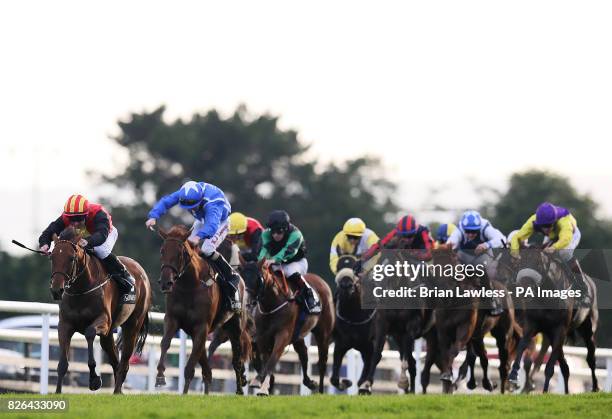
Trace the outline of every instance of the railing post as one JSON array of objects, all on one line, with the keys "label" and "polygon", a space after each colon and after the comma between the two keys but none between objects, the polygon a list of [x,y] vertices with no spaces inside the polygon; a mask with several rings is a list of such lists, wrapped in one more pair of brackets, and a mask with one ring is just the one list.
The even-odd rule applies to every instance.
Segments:
[{"label": "railing post", "polygon": [[49,340],[50,318],[50,313],[46,313],[42,315],[42,326],[41,349],[41,356],[40,379],[40,394],[48,394],[49,363]]},{"label": "railing post", "polygon": [[148,391],[152,392],[155,390],[156,370],[156,355],[155,348],[153,344],[148,344],[148,366],[147,387]]},{"label": "railing post", "polygon": [[180,395],[182,393],[185,382],[184,370],[186,363],[186,340],[187,334],[180,328],[179,334],[180,340],[179,363],[178,387],[177,391]]},{"label": "railing post", "polygon": [[612,357],[607,357],[606,360],[606,366],[607,374],[605,384],[605,391],[610,392],[612,391]]},{"label": "railing post", "polygon": [[416,393],[422,393],[421,378],[422,363],[421,361],[423,338],[420,338],[415,341],[415,350],[416,368],[416,372],[415,383],[410,383],[411,386],[414,386]]}]

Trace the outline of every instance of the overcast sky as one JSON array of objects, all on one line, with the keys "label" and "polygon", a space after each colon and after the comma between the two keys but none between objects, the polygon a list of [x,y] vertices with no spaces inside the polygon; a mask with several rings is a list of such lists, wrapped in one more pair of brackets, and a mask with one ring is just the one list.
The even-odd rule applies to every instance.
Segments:
[{"label": "overcast sky", "polygon": [[60,213],[64,200],[74,191],[96,198],[98,189],[84,175],[89,170],[112,172],[120,168],[124,158],[108,138],[117,132],[116,121],[133,111],[152,110],[165,103],[169,119],[215,108],[227,113],[243,102],[255,113],[270,112],[281,116],[282,128],[294,128],[322,159],[338,161],[364,153],[379,155],[402,186],[400,202],[413,211],[426,206],[425,191],[431,185],[446,185],[449,189],[442,199],[458,209],[478,203],[463,180],[470,176],[502,188],[510,173],[532,167],[552,169],[570,177],[579,190],[592,193],[612,217],[612,175],[608,145],[612,135],[612,2],[522,1],[503,2],[485,1],[366,2],[328,1],[299,2],[278,1],[82,2],[0,2],[0,192],[2,196],[0,246],[6,250],[11,237],[34,243],[40,229]]}]

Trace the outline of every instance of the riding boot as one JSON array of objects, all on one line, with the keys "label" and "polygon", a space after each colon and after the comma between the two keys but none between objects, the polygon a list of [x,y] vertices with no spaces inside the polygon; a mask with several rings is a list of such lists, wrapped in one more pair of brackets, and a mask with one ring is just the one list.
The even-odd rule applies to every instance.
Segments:
[{"label": "riding boot", "polygon": [[240,276],[236,272],[219,252],[216,251],[211,255],[206,258],[212,263],[214,269],[219,273],[222,278],[221,284],[221,288],[228,304],[230,310],[236,312],[240,312],[241,308],[241,303],[239,291]]},{"label": "riding boot", "polygon": [[573,275],[573,288],[580,292],[581,296],[578,300],[579,305],[586,308],[590,307],[592,303],[590,295],[589,296],[588,286],[586,283],[583,272],[576,258],[572,256],[572,259],[568,262]]},{"label": "riding boot", "polygon": [[122,303],[133,303],[135,297],[134,292],[135,280],[122,262],[114,254],[110,253],[107,257],[101,260],[110,278],[116,282],[119,293],[119,301]]},{"label": "riding boot", "polygon": [[309,314],[319,314],[321,311],[321,305],[318,296],[315,296],[315,292],[312,288],[299,272],[296,272],[287,279],[295,284],[296,284],[299,290],[299,298],[304,307]]}]

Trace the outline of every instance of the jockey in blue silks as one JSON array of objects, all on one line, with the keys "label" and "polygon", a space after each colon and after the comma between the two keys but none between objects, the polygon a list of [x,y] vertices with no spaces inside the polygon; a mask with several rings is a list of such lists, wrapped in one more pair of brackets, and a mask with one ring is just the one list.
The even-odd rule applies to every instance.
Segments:
[{"label": "jockey in blue silks", "polygon": [[156,224],[157,220],[177,204],[182,208],[190,212],[195,219],[189,241],[196,246],[201,246],[201,253],[213,266],[220,274],[223,280],[221,288],[228,298],[230,307],[234,311],[239,311],[241,307],[238,289],[240,278],[221,254],[216,250],[226,237],[228,233],[229,224],[228,217],[231,212],[231,207],[222,190],[214,185],[203,182],[188,181],[179,190],[160,199],[149,213],[145,225],[150,229]]}]

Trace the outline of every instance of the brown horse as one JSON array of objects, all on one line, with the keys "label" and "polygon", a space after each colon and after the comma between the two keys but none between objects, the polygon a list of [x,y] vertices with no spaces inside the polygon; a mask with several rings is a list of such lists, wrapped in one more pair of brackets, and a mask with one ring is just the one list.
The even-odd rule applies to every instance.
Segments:
[{"label": "brown horse", "polygon": [[[239,314],[223,309],[221,290],[209,265],[198,253],[196,248],[187,241],[191,231],[183,225],[177,225],[166,231],[158,227],[158,233],[164,241],[161,248],[161,266],[160,283],[162,292],[166,295],[166,310],[164,318],[164,335],[161,342],[161,350],[156,383],[157,387],[165,385],[165,358],[172,339],[178,329],[184,330],[192,339],[193,347],[184,369],[185,384],[183,390],[183,394],[187,393],[195,373],[196,362],[201,366],[205,393],[208,394],[212,379],[212,374],[205,348],[208,334],[222,326],[229,334],[233,353],[232,363],[236,376],[237,389],[235,394],[243,394],[242,387],[247,384],[244,363],[249,359],[251,350],[251,341],[246,329],[246,316],[243,309]],[[244,284],[241,280],[239,288],[240,294],[244,298]]]},{"label": "brown horse", "polygon": [[303,374],[303,384],[312,390],[317,390],[317,385],[308,375],[308,349],[304,342],[304,338],[311,330],[316,340],[319,357],[318,361],[319,377],[318,391],[322,393],[328,354],[328,348],[331,341],[335,319],[331,289],[319,275],[309,273],[304,276],[306,281],[315,289],[319,296],[321,304],[321,313],[316,315],[306,315],[300,323],[299,330],[295,330],[302,310],[297,304],[293,293],[288,286],[286,278],[282,272],[273,272],[271,265],[262,261],[259,265],[263,280],[255,280],[255,283],[247,283],[248,288],[253,290],[257,297],[257,310],[255,317],[257,347],[262,356],[263,366],[250,384],[252,388],[259,388],[257,395],[269,395],[269,376],[273,371],[286,346],[292,343],[299,357]]},{"label": "brown horse", "polygon": [[[453,361],[460,351],[466,349],[477,326],[479,302],[477,297],[461,298],[463,297],[437,297],[434,304],[435,328],[435,336],[427,336],[428,345],[426,358],[421,379],[424,394],[429,383],[429,371],[434,363],[439,364],[444,393],[453,393],[455,385],[453,381]],[[460,281],[456,281],[452,278],[443,277],[436,280],[437,288],[441,290],[453,290],[458,289],[462,292],[479,288],[475,278],[468,277]],[[457,265],[457,260],[452,251],[442,246],[434,252],[434,263],[441,265]]]},{"label": "brown horse", "polygon": [[[129,360],[134,352],[141,353],[148,333],[148,314],[151,304],[151,290],[148,277],[142,267],[135,261],[126,257],[120,258],[135,280],[135,303],[119,305],[119,294],[115,282],[109,279],[100,261],[76,244],[82,237],[70,226],[60,234],[59,238],[54,237],[54,248],[51,255],[52,271],[50,289],[55,300],[61,299],[58,329],[60,349],[60,357],[57,370],[58,376],[56,393],[61,393],[63,379],[68,369],[68,356],[72,334],[79,332],[85,336],[88,346],[89,386],[90,390],[97,390],[102,386],[101,378],[95,373],[96,364],[93,352],[93,343],[96,335],[100,337],[101,347],[107,354],[114,373],[115,383],[114,394],[122,393],[122,386],[129,368]],[[112,330],[121,325],[121,356],[120,361]]]}]

